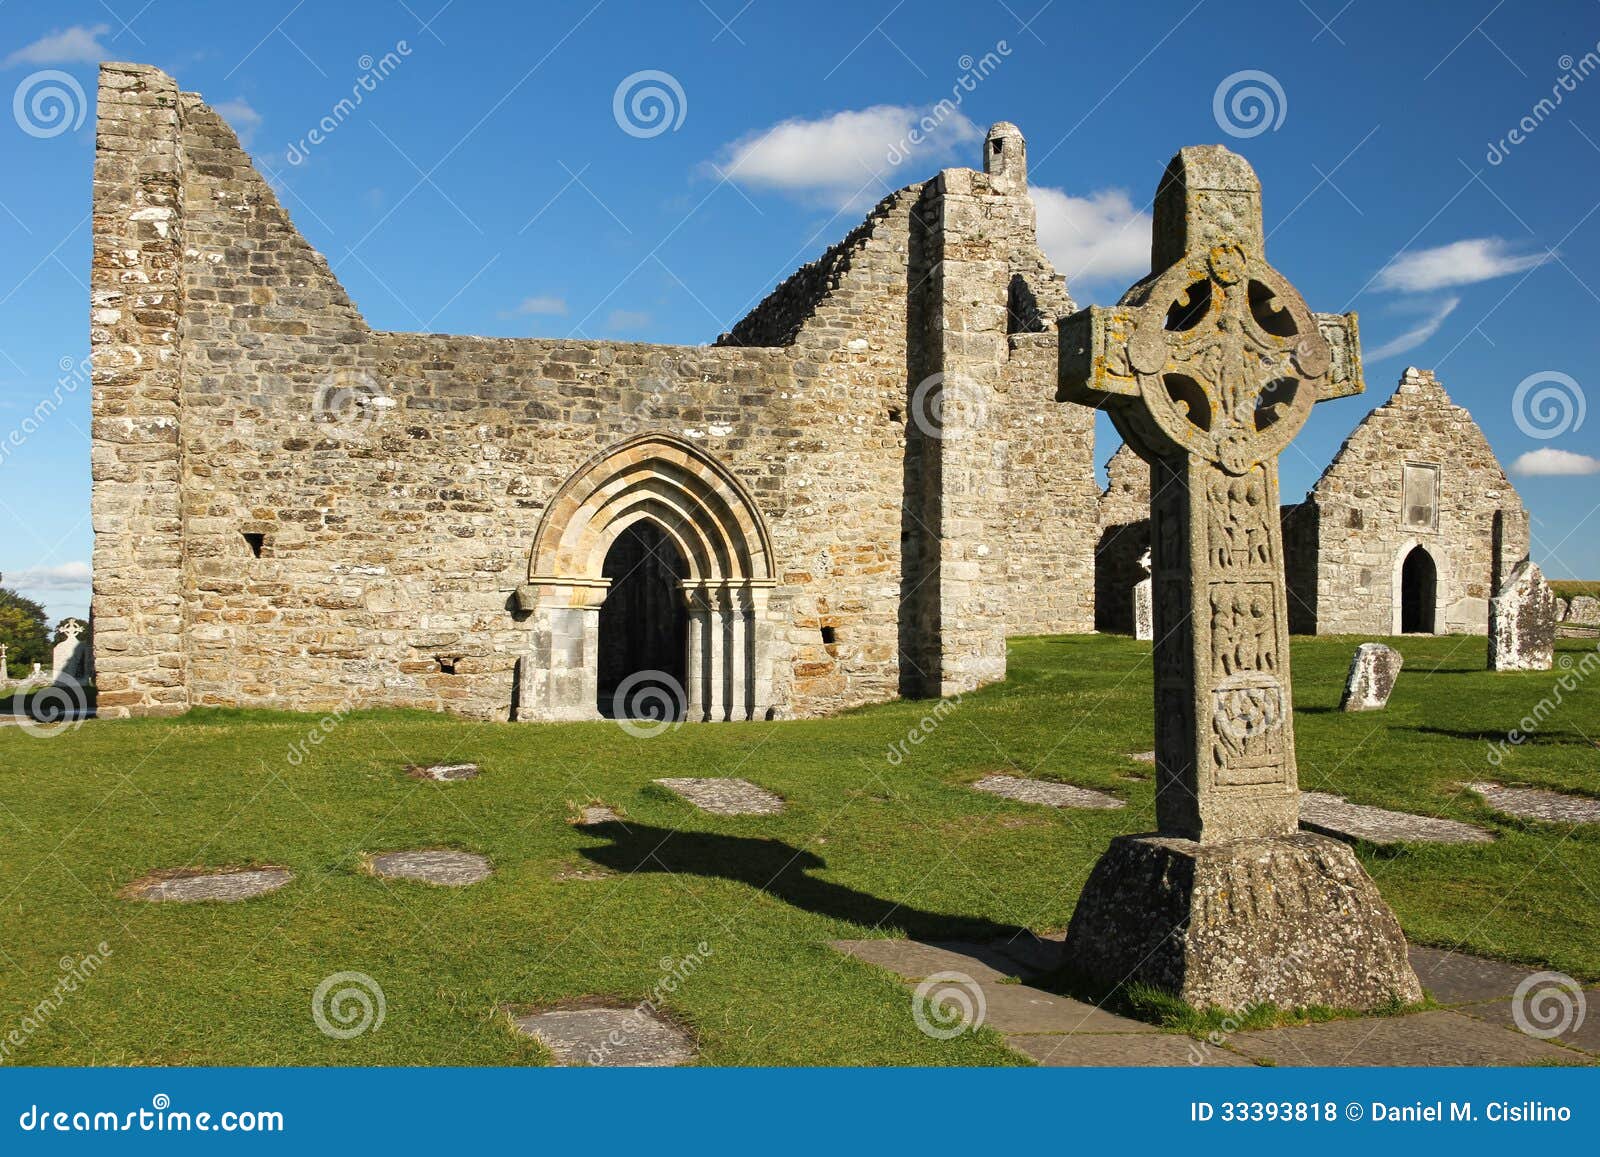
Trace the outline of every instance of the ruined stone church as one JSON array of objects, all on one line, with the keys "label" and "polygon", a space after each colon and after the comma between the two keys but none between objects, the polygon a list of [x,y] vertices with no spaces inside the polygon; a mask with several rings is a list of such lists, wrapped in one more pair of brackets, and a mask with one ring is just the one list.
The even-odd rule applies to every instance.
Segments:
[{"label": "ruined stone church", "polygon": [[[810,716],[893,697],[955,694],[1005,677],[1007,635],[1088,632],[1097,625],[1097,555],[1105,552],[1108,510],[1094,479],[1094,410],[1057,402],[1057,321],[1076,306],[1037,244],[1023,135],[1004,122],[987,133],[981,171],[955,167],[887,196],[843,240],[797,271],[709,347],[374,331],[214,110],[154,67],[107,63],[100,76],[93,216],[93,607],[100,714],[170,714],[203,704],[326,710],[370,705],[422,706],[489,720],[571,720],[640,712],[711,721]],[[1385,550],[1361,548],[1350,508],[1372,513],[1372,530],[1433,543],[1454,518],[1441,495],[1459,461],[1443,452],[1415,465],[1436,465],[1432,530],[1412,516],[1429,495],[1426,471],[1403,478],[1397,506],[1349,500],[1363,485],[1331,468],[1303,534],[1316,561],[1311,630],[1349,621],[1354,574],[1386,590]],[[1432,582],[1447,608],[1434,625],[1476,628],[1478,557],[1465,548],[1436,554]],[[1502,473],[1473,505],[1474,516],[1516,500]]]}]

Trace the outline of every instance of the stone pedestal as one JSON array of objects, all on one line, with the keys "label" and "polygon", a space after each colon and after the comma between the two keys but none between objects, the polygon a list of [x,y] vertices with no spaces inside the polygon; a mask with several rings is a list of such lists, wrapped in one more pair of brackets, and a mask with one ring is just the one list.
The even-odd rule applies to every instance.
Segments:
[{"label": "stone pedestal", "polygon": [[1066,937],[1068,960],[1090,979],[1111,984],[1145,983],[1176,995],[1192,1006],[1239,1010],[1267,1002],[1285,1008],[1315,1004],[1343,1008],[1373,1008],[1395,999],[1408,1003],[1422,999],[1421,986],[1408,961],[1402,930],[1351,849],[1339,841],[1304,832],[1286,836],[1241,839],[1213,844],[1156,835],[1118,837],[1092,871]]},{"label": "stone pedestal", "polygon": [[1358,647],[1352,660],[1340,704],[1340,710],[1347,712],[1381,709],[1385,707],[1395,685],[1403,664],[1403,657],[1398,651],[1383,644],[1367,643]]},{"label": "stone pedestal", "polygon": [[1548,670],[1552,667],[1557,616],[1554,596],[1539,567],[1530,561],[1524,561],[1512,573],[1490,605],[1488,636],[1488,666],[1490,670]]}]

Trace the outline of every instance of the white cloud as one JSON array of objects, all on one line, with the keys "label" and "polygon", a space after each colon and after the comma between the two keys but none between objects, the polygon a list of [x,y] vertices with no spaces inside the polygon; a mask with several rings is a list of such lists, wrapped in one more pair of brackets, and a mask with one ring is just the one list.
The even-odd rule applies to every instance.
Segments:
[{"label": "white cloud", "polygon": [[1500,238],[1489,237],[1463,240],[1442,246],[1397,255],[1381,270],[1376,279],[1376,288],[1415,292],[1471,284],[1526,271],[1554,258],[1554,251],[1519,255],[1509,252],[1507,242]]},{"label": "white cloud", "polygon": [[213,105],[213,110],[227,122],[234,130],[242,144],[246,145],[250,143],[255,131],[263,121],[262,115],[244,100],[238,99]]},{"label": "white cloud", "polygon": [[555,295],[539,295],[526,298],[513,309],[500,312],[499,317],[506,319],[522,316],[565,316],[568,312],[568,304],[562,297]]},{"label": "white cloud", "polygon": [[1364,361],[1370,364],[1406,352],[1423,344],[1434,336],[1447,318],[1460,304],[1460,297],[1451,297],[1438,304],[1422,322],[1387,342],[1364,353]]},{"label": "white cloud", "polygon": [[[983,131],[958,110],[907,106],[881,105],[858,110],[847,110],[814,120],[793,118],[727,144],[709,170],[751,188],[783,190],[840,208],[874,202],[889,190],[930,175],[942,164],[955,158],[963,146],[983,139]],[[970,160],[978,161],[977,148]]]},{"label": "white cloud", "polygon": [[1150,214],[1136,209],[1127,193],[1116,189],[1101,190],[1080,198],[1051,187],[1035,187],[1029,190],[1037,211],[1039,245],[1073,290],[1078,282],[1116,278],[1130,281],[1149,271],[1152,221]]},{"label": "white cloud", "polygon": [[641,329],[650,325],[653,320],[652,316],[649,312],[620,310],[611,311],[607,318],[606,325],[609,330],[626,330]]},{"label": "white cloud", "polygon": [[1511,465],[1512,473],[1531,476],[1560,476],[1600,474],[1600,459],[1584,454],[1547,447],[1521,454]]},{"label": "white cloud", "polygon": [[28,568],[4,574],[4,584],[15,589],[31,591],[71,591],[88,589],[91,584],[91,569],[89,563],[79,561],[52,566]]},{"label": "white cloud", "polygon": [[111,54],[97,39],[110,31],[109,24],[98,24],[91,26],[76,25],[40,38],[8,54],[0,66],[8,68],[20,63],[39,65],[98,62]]}]

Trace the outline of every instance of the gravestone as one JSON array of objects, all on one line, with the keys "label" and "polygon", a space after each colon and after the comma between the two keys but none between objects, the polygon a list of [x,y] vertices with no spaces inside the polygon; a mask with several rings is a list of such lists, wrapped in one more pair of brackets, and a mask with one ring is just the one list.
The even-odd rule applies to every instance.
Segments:
[{"label": "gravestone", "polygon": [[1398,651],[1386,645],[1377,643],[1365,643],[1358,646],[1352,660],[1339,706],[1341,711],[1348,712],[1383,709],[1386,705],[1403,665],[1403,657]]},{"label": "gravestone", "polygon": [[1263,1002],[1360,1008],[1422,998],[1399,926],[1349,846],[1300,829],[1277,460],[1317,402],[1363,389],[1355,317],[1312,314],[1295,288],[1265,261],[1259,182],[1247,162],[1221,146],[1182,149],[1168,166],[1155,198],[1151,272],[1111,308],[1091,307],[1060,322],[1061,398],[1106,409],[1125,441],[1151,465],[1157,833],[1116,838],[1090,874],[1069,927],[1066,958],[1075,971],[1107,984],[1148,983],[1198,1007],[1237,1009]]},{"label": "gravestone", "polygon": [[1147,548],[1140,558],[1138,564],[1145,576],[1135,584],[1133,592],[1133,616],[1135,639],[1148,641],[1153,639],[1153,624],[1151,558],[1150,552]]},{"label": "gravestone", "polygon": [[1530,560],[1524,560],[1516,568],[1490,603],[1488,635],[1488,668],[1495,671],[1518,670],[1550,670],[1553,664],[1556,617],[1554,596],[1539,567]]},{"label": "gravestone", "polygon": [[1580,625],[1600,625],[1600,599],[1586,595],[1578,595],[1569,600],[1566,621]]},{"label": "gravestone", "polygon": [[86,682],[89,676],[90,662],[89,658],[90,646],[87,640],[82,638],[85,625],[76,619],[66,619],[60,627],[65,637],[53,647],[52,681],[59,681],[65,678],[81,683]]}]

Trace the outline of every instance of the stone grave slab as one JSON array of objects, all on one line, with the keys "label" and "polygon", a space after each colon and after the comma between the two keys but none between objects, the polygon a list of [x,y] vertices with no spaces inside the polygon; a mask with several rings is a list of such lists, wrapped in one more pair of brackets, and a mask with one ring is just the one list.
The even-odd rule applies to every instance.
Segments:
[{"label": "stone grave slab", "polygon": [[295,877],[289,869],[278,867],[241,869],[157,871],[128,885],[120,892],[124,898],[155,902],[236,902],[273,892],[287,885]]},{"label": "stone grave slab", "polygon": [[973,789],[1015,801],[1059,808],[1075,808],[1108,810],[1126,807],[1125,802],[1109,794],[1064,784],[1005,775],[991,775],[975,783]]},{"label": "stone grave slab", "polygon": [[1478,794],[1495,810],[1520,818],[1538,820],[1551,823],[1568,823],[1585,824],[1600,823],[1600,799],[1526,787],[1508,787],[1492,782],[1475,782],[1464,785]]},{"label": "stone grave slab", "polygon": [[1364,643],[1357,648],[1348,671],[1346,683],[1339,706],[1341,711],[1350,712],[1381,709],[1385,707],[1403,666],[1403,657],[1395,649],[1379,643]]},{"label": "stone grave slab", "polygon": [[1360,839],[1375,844],[1389,844],[1405,842],[1429,842],[1463,844],[1493,842],[1493,833],[1472,825],[1451,820],[1422,816],[1354,803],[1327,793],[1308,791],[1301,793],[1301,827],[1344,840]]},{"label": "stone grave slab", "polygon": [[986,1012],[983,1024],[1003,1034],[1072,1033],[1156,1034],[1161,1031],[1156,1026],[1118,1015],[1088,1003],[1021,984],[980,982],[979,986],[984,996]]},{"label": "stone grave slab", "polygon": [[712,814],[727,816],[772,815],[782,813],[785,804],[781,797],[742,778],[661,778],[653,781],[667,788],[702,810]]},{"label": "stone grave slab", "polygon": [[1413,945],[1408,949],[1412,965],[1423,985],[1438,1003],[1449,1005],[1500,999],[1508,1001],[1518,986],[1532,970],[1525,966],[1441,949]]},{"label": "stone grave slab", "polygon": [[1006,1037],[1006,1045],[1047,1067],[1253,1067],[1255,1063],[1225,1049],[1208,1046],[1185,1036],[1156,1032],[1141,1034],[1113,1033],[1076,1033],[1068,1035],[1011,1035]]},{"label": "stone grave slab", "polygon": [[1315,1025],[1238,1033],[1228,1038],[1228,1044],[1250,1058],[1286,1066],[1486,1066],[1584,1063],[1584,1057],[1571,1051],[1448,1009],[1403,1016],[1338,1020]]},{"label": "stone grave slab", "polygon": [[559,1066],[588,1065],[598,1067],[669,1067],[692,1063],[699,1054],[693,1041],[682,1029],[642,1007],[620,1008],[599,1007],[549,1010],[513,1018],[516,1031],[538,1040],[550,1050]]},{"label": "stone grave slab", "polygon": [[481,882],[492,873],[492,865],[486,857],[474,853],[445,849],[431,849],[390,852],[372,857],[370,864],[372,873],[380,878],[416,881],[444,886],[461,887]]},{"label": "stone grave slab", "polygon": [[408,772],[414,778],[428,779],[440,782],[451,782],[474,779],[480,775],[480,768],[474,763],[424,765],[413,765],[407,768]]},{"label": "stone grave slab", "polygon": [[[1583,994],[1583,1016],[1577,1015],[1573,1004],[1524,1007],[1524,1016],[1536,1030],[1547,1031],[1562,1030],[1544,1038],[1590,1056],[1572,1055],[1571,1063],[1600,1063],[1600,988],[1592,988]],[[1453,1010],[1484,1022],[1521,1033],[1522,1029],[1517,1023],[1513,998],[1508,997],[1479,1003],[1462,1005]],[[1546,1019],[1537,1019],[1537,1014],[1542,1012]]]},{"label": "stone grave slab", "polygon": [[1129,753],[1128,758],[1135,761],[1150,764],[1154,764],[1155,760],[1155,752],[1152,750],[1140,752]]},{"label": "stone grave slab", "polygon": [[593,826],[621,821],[622,816],[609,806],[592,804],[581,807],[574,826]]}]

